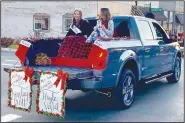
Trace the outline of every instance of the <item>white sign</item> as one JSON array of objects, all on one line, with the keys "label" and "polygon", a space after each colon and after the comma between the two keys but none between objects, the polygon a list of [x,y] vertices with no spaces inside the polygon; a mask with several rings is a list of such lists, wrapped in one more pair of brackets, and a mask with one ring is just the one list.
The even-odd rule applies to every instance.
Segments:
[{"label": "white sign", "polygon": [[61,105],[64,103],[63,96],[64,96],[63,93],[64,90],[61,90],[60,88],[62,83],[60,79],[60,81],[57,87],[54,84],[57,79],[57,77],[54,73],[54,75],[46,73],[47,74],[41,73],[40,78],[39,90],[39,98],[38,96],[39,103],[38,101],[39,112],[45,112],[56,116],[57,113],[60,116],[62,116],[64,111],[64,105]]},{"label": "white sign", "polygon": [[11,105],[19,108],[26,109],[30,109],[31,103],[31,95],[30,97],[31,90],[31,86],[29,80],[30,78],[28,77],[27,81],[24,80],[25,74],[25,72],[23,71],[18,72],[14,71],[12,72],[11,73],[11,91],[12,89],[11,94]]},{"label": "white sign", "polygon": [[70,28],[77,34],[82,32],[82,31],[74,25],[72,26],[74,27],[70,26]]}]

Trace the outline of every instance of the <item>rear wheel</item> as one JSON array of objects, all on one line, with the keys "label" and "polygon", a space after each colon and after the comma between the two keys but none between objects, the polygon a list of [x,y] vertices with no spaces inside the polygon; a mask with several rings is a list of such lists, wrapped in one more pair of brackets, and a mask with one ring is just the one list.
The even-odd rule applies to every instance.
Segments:
[{"label": "rear wheel", "polygon": [[119,82],[118,85],[113,92],[112,99],[113,97],[113,100],[119,108],[123,108],[124,109],[129,108],[132,104],[134,100],[135,92],[135,85],[136,81],[134,73],[130,70],[129,69],[125,69],[122,74]]},{"label": "rear wheel", "polygon": [[177,83],[179,81],[181,74],[181,61],[179,57],[177,57],[175,61],[173,73],[172,75],[166,78],[169,83]]}]

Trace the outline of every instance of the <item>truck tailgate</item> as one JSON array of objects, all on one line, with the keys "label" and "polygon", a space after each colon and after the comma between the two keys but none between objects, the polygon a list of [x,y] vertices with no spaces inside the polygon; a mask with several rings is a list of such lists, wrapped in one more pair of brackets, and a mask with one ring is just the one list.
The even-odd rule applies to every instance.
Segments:
[{"label": "truck tailgate", "polygon": [[[29,66],[30,68],[34,68],[34,72],[37,73],[38,71],[42,71],[47,72],[47,71],[52,72],[57,72],[58,69],[61,68],[63,72],[67,72],[69,75],[69,79],[68,77],[69,81],[71,79],[83,79],[92,78],[94,76],[93,73],[93,69],[87,68],[76,68],[72,67],[60,66]],[[4,71],[8,72],[9,70],[14,69],[24,69],[24,66],[20,66],[22,67],[14,67],[8,68],[4,68]]]}]

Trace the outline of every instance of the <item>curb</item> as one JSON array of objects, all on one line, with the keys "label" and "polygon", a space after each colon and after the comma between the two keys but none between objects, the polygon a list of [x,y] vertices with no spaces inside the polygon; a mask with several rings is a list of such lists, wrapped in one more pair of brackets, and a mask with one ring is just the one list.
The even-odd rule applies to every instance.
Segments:
[{"label": "curb", "polygon": [[17,49],[7,48],[1,48],[1,51],[5,51],[16,52]]}]

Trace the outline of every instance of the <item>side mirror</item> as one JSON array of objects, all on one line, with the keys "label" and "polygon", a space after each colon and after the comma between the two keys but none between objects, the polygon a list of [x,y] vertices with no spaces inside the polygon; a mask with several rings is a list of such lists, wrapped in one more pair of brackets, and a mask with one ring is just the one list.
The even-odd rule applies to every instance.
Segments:
[{"label": "side mirror", "polygon": [[164,40],[166,43],[172,43],[173,41],[173,39],[169,38],[168,40],[168,38]]}]

